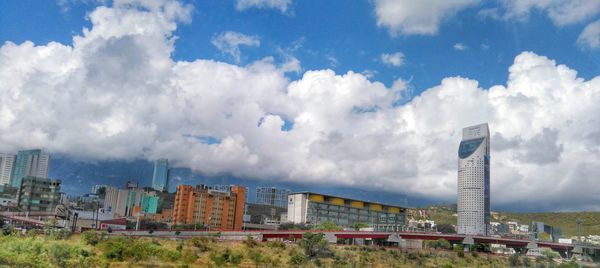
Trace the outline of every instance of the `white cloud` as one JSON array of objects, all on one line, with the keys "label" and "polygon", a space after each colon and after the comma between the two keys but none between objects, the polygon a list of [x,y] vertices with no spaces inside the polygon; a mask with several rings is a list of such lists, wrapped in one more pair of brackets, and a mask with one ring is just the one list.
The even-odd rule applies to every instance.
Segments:
[{"label": "white cloud", "polygon": [[455,44],[454,44],[453,48],[458,51],[463,51],[468,49],[468,48],[465,44],[461,43],[457,43]]},{"label": "white cloud", "polygon": [[600,20],[598,20],[594,22],[587,25],[579,36],[577,40],[578,45],[584,48],[586,48],[595,49],[600,47]]},{"label": "white cloud", "polygon": [[276,9],[282,12],[282,13],[286,13],[291,5],[293,0],[236,0],[236,9],[242,11],[250,8],[269,9]]},{"label": "white cloud", "polygon": [[[510,68],[507,82],[488,89],[480,88],[477,81],[459,77],[449,77],[412,99],[403,98],[411,89],[404,80],[396,80],[390,88],[359,73],[337,74],[330,70],[309,70],[299,79],[291,81],[285,76],[285,68],[268,59],[255,62],[243,67],[212,60],[176,61],[172,59],[176,22],[186,17],[167,14],[167,7],[151,8],[132,5],[98,8],[89,14],[92,27],[75,38],[72,46],[53,42],[44,45],[4,43],[0,50],[0,151],[13,152],[22,148],[42,147],[53,153],[63,153],[77,158],[98,159],[169,158],[174,165],[185,166],[210,175],[227,172],[240,177],[371,188],[453,201],[456,193],[456,161],[461,128],[476,123],[489,122],[492,134],[492,204],[533,204],[539,208],[565,209],[574,208],[599,209],[600,143],[600,76],[587,81],[578,77],[576,71],[542,56],[527,52],[519,54]],[[283,124],[292,124],[291,130],[282,130]],[[185,6],[177,5],[174,10],[187,11]]]},{"label": "white cloud", "polygon": [[530,13],[535,10],[545,12],[557,27],[581,22],[600,14],[600,1],[596,0],[564,0],[560,1],[546,0],[500,0],[505,10],[505,14],[502,16],[497,16],[506,19],[515,19],[524,20],[528,18]]},{"label": "white cloud", "polygon": [[387,54],[381,54],[380,58],[383,63],[389,66],[399,67],[400,66],[404,63],[404,57],[403,53],[399,52],[395,52],[397,53]]},{"label": "white cloud", "polygon": [[245,46],[256,47],[260,46],[260,39],[256,36],[251,36],[240,33],[229,31],[220,34],[212,38],[211,43],[222,52],[230,55],[234,59],[236,63],[240,62],[241,53],[240,50],[240,46]]},{"label": "white cloud", "polygon": [[375,0],[375,12],[378,26],[388,28],[391,35],[394,36],[402,34],[422,34],[429,35],[436,34],[440,25],[443,21],[452,17],[461,10],[480,2],[479,0],[446,0],[442,1],[436,0],[422,0],[418,1],[406,0]]}]

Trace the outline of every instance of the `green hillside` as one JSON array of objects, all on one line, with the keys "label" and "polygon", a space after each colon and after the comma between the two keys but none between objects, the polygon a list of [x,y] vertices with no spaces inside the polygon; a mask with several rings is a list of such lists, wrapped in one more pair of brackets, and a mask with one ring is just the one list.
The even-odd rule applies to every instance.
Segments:
[{"label": "green hillside", "polygon": [[546,224],[559,227],[561,230],[563,237],[577,236],[577,226],[576,222],[578,218],[582,220],[582,235],[600,235],[600,212],[558,212],[536,213],[526,213],[504,212],[500,213],[500,218],[504,218],[504,221],[515,219],[522,224],[529,224],[533,221],[540,221]]},{"label": "green hillside", "polygon": [[[514,220],[522,224],[530,225],[531,221],[540,221],[550,225],[560,227],[563,237],[577,236],[577,226],[576,221],[578,218],[582,220],[582,235],[600,235],[600,212],[548,212],[532,213],[510,212],[498,212],[498,215],[491,220],[496,221],[505,222]],[[446,223],[456,225],[456,220],[455,211],[452,206],[438,205],[425,208],[419,210],[424,211],[425,216],[418,215],[413,211],[413,219],[426,219],[433,220],[438,224],[442,224]]]}]

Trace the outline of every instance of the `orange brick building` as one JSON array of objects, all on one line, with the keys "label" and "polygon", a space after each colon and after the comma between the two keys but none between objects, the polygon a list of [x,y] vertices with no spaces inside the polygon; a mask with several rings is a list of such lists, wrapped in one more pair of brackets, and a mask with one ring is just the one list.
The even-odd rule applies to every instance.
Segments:
[{"label": "orange brick building", "polygon": [[199,185],[195,187],[188,185],[178,185],[176,195],[173,216],[173,224],[205,224],[209,225],[211,229],[224,230],[242,230],[246,193],[246,188],[239,186],[233,186],[230,192],[225,192],[213,190],[203,185]]}]

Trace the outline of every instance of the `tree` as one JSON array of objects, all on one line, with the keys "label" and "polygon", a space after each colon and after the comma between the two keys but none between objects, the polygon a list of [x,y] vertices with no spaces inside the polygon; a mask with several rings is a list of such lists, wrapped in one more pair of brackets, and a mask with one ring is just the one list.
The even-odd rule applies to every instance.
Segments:
[{"label": "tree", "polygon": [[452,249],[452,246],[447,240],[443,239],[440,239],[436,240],[429,240],[425,242],[425,245],[430,248],[439,249]]},{"label": "tree", "polygon": [[322,222],[318,225],[317,225],[315,229],[318,230],[322,230],[333,231],[342,230],[342,228],[332,221],[325,221],[323,222]]},{"label": "tree", "polygon": [[446,234],[451,234],[456,233],[456,231],[452,224],[438,224],[437,227],[437,231]]},{"label": "tree", "polygon": [[282,223],[279,227],[278,229],[281,230],[308,230],[311,228],[305,224],[301,223],[300,224],[290,223]]},{"label": "tree", "polygon": [[354,229],[358,231],[359,230],[362,228],[366,228],[370,226],[366,223],[358,222],[360,223],[355,223],[353,226]]},{"label": "tree", "polygon": [[551,261],[555,258],[559,257],[560,255],[552,250],[550,249],[542,249],[541,252],[542,256],[546,257],[549,261]]},{"label": "tree", "polygon": [[314,258],[331,256],[333,254],[326,239],[324,238],[326,234],[322,233],[307,232],[303,236],[299,243],[300,247],[303,249],[307,257],[311,259]]}]

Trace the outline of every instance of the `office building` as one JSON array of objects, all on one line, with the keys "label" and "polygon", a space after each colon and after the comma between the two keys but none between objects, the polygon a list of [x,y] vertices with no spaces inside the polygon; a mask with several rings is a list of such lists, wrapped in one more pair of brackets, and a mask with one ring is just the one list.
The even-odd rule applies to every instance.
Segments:
[{"label": "office building", "polygon": [[241,230],[243,225],[243,219],[246,195],[246,188],[239,186],[232,186],[229,191],[221,191],[212,189],[203,185],[199,185],[195,187],[187,185],[179,185],[177,188],[173,218],[174,224],[199,224],[208,226],[212,229],[225,230]]},{"label": "office building", "polygon": [[160,197],[156,196],[147,195],[142,198],[142,201],[140,209],[142,213],[147,214],[156,214],[158,210],[159,202],[159,198]]},{"label": "office building", "polygon": [[257,187],[256,192],[256,204],[270,205],[285,208],[287,208],[288,204],[287,200],[290,193],[290,191],[286,189],[279,188],[273,187]]},{"label": "office building", "polygon": [[61,198],[60,187],[61,181],[35,177],[33,176],[27,176],[21,179],[21,186],[18,192],[18,207],[23,211],[40,211],[54,213],[56,208],[61,202]]},{"label": "office building", "polygon": [[[138,215],[138,213],[144,210],[143,205],[144,198],[150,196],[154,196],[154,192],[147,192],[142,189],[136,188],[138,189],[119,189],[117,201],[114,211],[115,217],[134,217]],[[153,210],[156,211],[156,209]]]},{"label": "office building", "polygon": [[41,150],[36,149],[34,150],[29,150],[19,151],[16,158],[15,164],[13,168],[13,174],[10,183],[12,187],[20,187],[22,179],[27,176],[32,176],[40,178],[48,178],[48,173],[50,160],[50,156],[47,154],[43,154]]},{"label": "office building", "polygon": [[164,192],[168,191],[169,177],[168,159],[159,159],[155,161],[154,166],[152,185],[152,188],[157,191]]},{"label": "office building", "polygon": [[11,179],[15,162],[16,158],[15,155],[8,154],[4,154],[0,153],[0,185],[6,185],[10,184]]},{"label": "office building", "polygon": [[116,208],[117,207],[119,190],[117,187],[112,186],[108,186],[105,188],[104,207],[105,211],[109,212],[113,212]]},{"label": "office building", "polygon": [[101,189],[105,189],[110,186],[108,185],[94,185],[93,187],[92,185],[91,192],[93,194],[99,194],[101,190]]},{"label": "office building", "polygon": [[548,241],[557,242],[560,237],[561,237],[561,233],[560,228],[545,224],[544,222],[532,222],[531,225],[531,239],[542,241]]},{"label": "office building", "polygon": [[457,233],[471,235],[489,235],[491,230],[490,225],[490,135],[487,123],[473,126],[464,128],[462,138],[458,152],[458,189],[457,212],[458,216]]},{"label": "office building", "polygon": [[263,224],[268,221],[281,221],[281,215],[287,213],[287,207],[284,208],[277,206],[262,204],[257,204],[247,203],[246,206],[246,214],[248,217],[247,222],[255,224]]},{"label": "office building", "polygon": [[106,192],[104,200],[104,209],[108,212],[114,213],[115,217],[136,217],[140,213],[156,213],[160,199],[154,191],[148,191],[144,189],[138,188],[119,189],[115,187],[109,186],[106,188]]},{"label": "office building", "polygon": [[399,206],[347,198],[310,192],[299,192],[288,195],[288,203],[287,220],[292,223],[301,224],[317,225],[325,221],[331,221],[342,227],[351,227],[358,223],[363,223],[368,225],[378,231],[396,231],[405,226],[407,209]]}]

